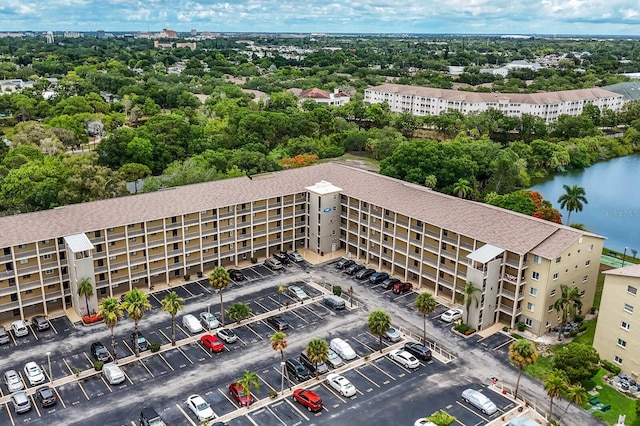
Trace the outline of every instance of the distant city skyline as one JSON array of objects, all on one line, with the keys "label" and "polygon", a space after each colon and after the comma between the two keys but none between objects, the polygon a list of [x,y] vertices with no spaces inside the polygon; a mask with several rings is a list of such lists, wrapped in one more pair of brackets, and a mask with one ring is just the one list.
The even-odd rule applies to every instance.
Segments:
[{"label": "distant city skyline", "polygon": [[214,3],[210,0],[3,0],[0,4],[0,32],[17,31],[95,31],[99,30],[119,32],[160,31],[166,27],[183,33],[192,30],[216,32],[345,33],[526,34],[640,35],[640,7],[637,0],[533,0],[471,0],[467,1],[447,0],[355,0],[351,2],[328,2],[324,0],[238,0]]}]

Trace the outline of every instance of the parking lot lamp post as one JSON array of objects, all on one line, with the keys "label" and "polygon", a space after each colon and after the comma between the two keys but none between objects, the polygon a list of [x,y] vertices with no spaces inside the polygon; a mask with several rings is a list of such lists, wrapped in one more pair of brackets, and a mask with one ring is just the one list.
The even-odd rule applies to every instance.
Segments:
[{"label": "parking lot lamp post", "polygon": [[52,371],[51,364],[50,356],[51,352],[46,352],[47,357],[48,361],[48,366],[50,382],[53,383]]},{"label": "parking lot lamp post", "polygon": [[624,267],[625,260],[626,256],[626,253],[628,249],[628,247],[625,247],[624,250],[622,262],[622,266],[620,267]]},{"label": "parking lot lamp post", "polygon": [[207,307],[207,312],[210,316],[210,306],[212,305],[208,304]]},{"label": "parking lot lamp post", "polygon": [[285,371],[285,362],[283,361],[280,362],[281,368],[281,394],[285,393],[284,392]]}]

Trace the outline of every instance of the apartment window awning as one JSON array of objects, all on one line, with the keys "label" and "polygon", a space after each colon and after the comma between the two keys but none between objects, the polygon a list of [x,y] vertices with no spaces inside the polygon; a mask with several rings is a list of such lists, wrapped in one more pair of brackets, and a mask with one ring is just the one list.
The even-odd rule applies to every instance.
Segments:
[{"label": "apartment window awning", "polygon": [[480,263],[484,264],[492,260],[503,253],[505,250],[501,248],[487,244],[466,256],[467,258]]},{"label": "apartment window awning", "polygon": [[64,238],[66,244],[70,249],[73,253],[78,253],[94,249],[94,246],[85,234],[81,232],[81,234],[66,236]]}]

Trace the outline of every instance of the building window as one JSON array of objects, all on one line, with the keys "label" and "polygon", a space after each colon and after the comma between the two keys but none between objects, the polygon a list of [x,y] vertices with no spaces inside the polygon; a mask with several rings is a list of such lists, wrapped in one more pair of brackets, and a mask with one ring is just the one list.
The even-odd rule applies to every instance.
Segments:
[{"label": "building window", "polygon": [[109,243],[110,248],[111,247],[116,245],[116,243],[112,241],[110,242]]},{"label": "building window", "polygon": [[614,355],[614,362],[620,365],[622,365],[623,361],[620,357],[616,355],[615,357]]},{"label": "building window", "polygon": [[539,264],[541,263],[541,257],[537,255],[534,255],[534,263]]},{"label": "building window", "polygon": [[590,266],[590,260],[587,260],[585,263],[586,268],[587,267]]},{"label": "building window", "polygon": [[136,237],[130,237],[129,240],[129,242],[134,242],[136,241]]},{"label": "building window", "polygon": [[559,275],[558,273],[554,273],[553,276],[553,280],[557,280]]},{"label": "building window", "polygon": [[533,323],[533,322],[530,318],[526,317],[524,322],[527,327],[532,327]]},{"label": "building window", "polygon": [[551,290],[550,295],[552,297],[556,295],[556,289],[552,289],[554,290]]},{"label": "building window", "polygon": [[535,296],[537,295],[537,289],[533,287],[531,287],[529,293],[530,295]]},{"label": "building window", "polygon": [[138,266],[140,265],[134,265],[132,266],[131,267],[132,270],[138,269]]},{"label": "building window", "polygon": [[594,246],[592,243],[590,246],[589,244],[589,251],[592,251]]},{"label": "building window", "polygon": [[629,313],[633,313],[634,308],[633,307],[633,306],[626,303],[624,305],[624,311],[628,312]]},{"label": "building window", "polygon": [[50,275],[54,273],[54,270],[52,269],[47,269],[46,271],[45,269],[45,274]]},{"label": "building window", "polygon": [[29,260],[28,262],[28,259],[21,259],[20,262],[20,264],[28,264]]},{"label": "building window", "polygon": [[560,263],[561,261],[561,257],[557,257],[555,260],[556,263]]},{"label": "building window", "polygon": [[539,279],[540,274],[537,272],[533,272],[532,275],[532,279],[538,281]]},{"label": "building window", "polygon": [[111,255],[110,257],[109,255],[109,260],[111,261],[116,260],[117,256],[115,255]]},{"label": "building window", "polygon": [[588,275],[586,275],[584,276],[582,281],[585,282],[588,280]]},{"label": "building window", "polygon": [[637,288],[629,285],[627,289],[627,292],[631,294],[636,295],[637,291]]},{"label": "building window", "polygon": [[535,308],[535,305],[533,303],[529,302],[527,304],[527,310],[532,311],[530,312],[534,312]]},{"label": "building window", "polygon": [[554,305],[549,305],[548,308],[548,312],[550,312],[554,309]]},{"label": "building window", "polygon": [[625,340],[618,338],[617,341],[617,345],[621,347],[625,348],[627,343]]},{"label": "building window", "polygon": [[22,249],[26,248],[26,244],[22,244],[18,245],[19,250],[20,249]]},{"label": "building window", "polygon": [[625,330],[628,331],[629,331],[630,327],[630,324],[624,321],[621,321],[621,323],[620,327]]},{"label": "building window", "polygon": [[44,256],[43,254],[43,259],[45,260],[49,260],[52,259],[52,255],[50,254],[45,254]]}]

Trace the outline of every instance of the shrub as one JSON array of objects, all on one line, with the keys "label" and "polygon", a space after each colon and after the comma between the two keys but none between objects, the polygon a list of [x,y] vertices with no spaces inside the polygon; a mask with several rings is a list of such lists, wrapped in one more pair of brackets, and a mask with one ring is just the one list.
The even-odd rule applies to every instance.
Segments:
[{"label": "shrub", "polygon": [[332,293],[337,296],[341,296],[342,294],[342,290],[341,286],[337,285],[334,285],[332,288]]},{"label": "shrub", "polygon": [[278,396],[278,392],[274,390],[270,390],[268,393],[268,396],[273,399],[274,399]]},{"label": "shrub", "polygon": [[93,364],[95,371],[101,371],[103,367],[104,363],[103,361],[95,361]]},{"label": "shrub", "polygon": [[161,344],[159,343],[150,343],[149,347],[151,352],[158,352],[161,346]]},{"label": "shrub", "polygon": [[509,327],[508,326],[504,326],[502,329],[503,332],[507,332],[509,331]]},{"label": "shrub", "polygon": [[198,278],[202,278],[203,274],[203,273],[202,271],[198,271],[197,274]]},{"label": "shrub", "polygon": [[597,309],[595,306],[591,308],[590,311],[591,314],[596,314],[597,310]]},{"label": "shrub", "polygon": [[578,322],[582,322],[584,320],[584,316],[579,314],[575,316],[574,317],[574,321]]},{"label": "shrub", "polygon": [[583,325],[579,327],[578,332],[583,332],[587,330],[588,328],[588,326],[587,325]]},{"label": "shrub", "polygon": [[526,325],[525,323],[520,321],[516,324],[518,331],[522,332],[525,331],[526,327]]},{"label": "shrub", "polygon": [[184,280],[187,281],[190,279],[190,274],[185,274],[184,276]]},{"label": "shrub", "polygon": [[637,399],[635,405],[635,411],[637,416],[640,417],[640,399]]},{"label": "shrub", "polygon": [[463,323],[461,323],[457,325],[456,324],[455,328],[457,331],[463,334],[465,334],[470,328],[467,324]]},{"label": "shrub", "polygon": [[251,257],[251,259],[250,259],[252,264],[256,264],[258,260],[257,257],[253,256],[255,257]]},{"label": "shrub", "polygon": [[619,367],[614,364],[610,362],[605,360],[601,360],[601,363],[604,369],[616,375],[620,373],[621,371],[620,367]]},{"label": "shrub", "polygon": [[574,329],[570,331],[569,334],[570,337],[574,337],[577,336],[577,335],[579,331],[578,329]]}]

